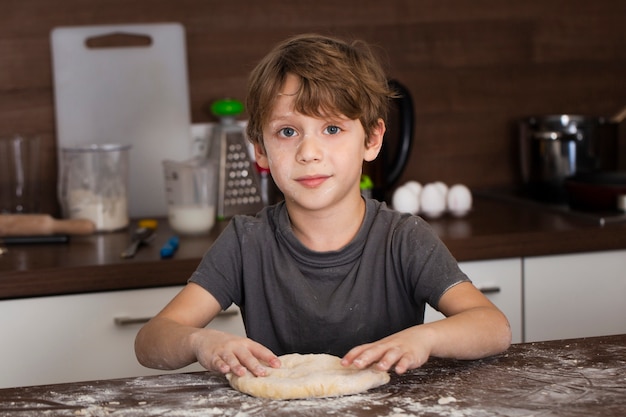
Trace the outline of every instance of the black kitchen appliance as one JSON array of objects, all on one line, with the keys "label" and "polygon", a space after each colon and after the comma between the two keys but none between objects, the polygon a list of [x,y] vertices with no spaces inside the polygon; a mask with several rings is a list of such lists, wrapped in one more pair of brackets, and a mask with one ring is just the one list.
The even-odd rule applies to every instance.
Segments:
[{"label": "black kitchen appliance", "polygon": [[373,161],[364,163],[363,173],[369,176],[373,183],[372,196],[381,201],[389,201],[390,193],[406,167],[410,154],[413,141],[414,119],[414,110],[412,98],[407,88],[397,80],[390,80],[389,85],[398,95],[391,104],[387,122],[387,130],[385,134],[381,151],[378,157]]}]

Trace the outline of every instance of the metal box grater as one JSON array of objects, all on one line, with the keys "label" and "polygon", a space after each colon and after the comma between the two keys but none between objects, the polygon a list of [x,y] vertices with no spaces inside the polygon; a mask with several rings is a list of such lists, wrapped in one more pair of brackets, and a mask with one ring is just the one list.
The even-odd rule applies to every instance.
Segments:
[{"label": "metal box grater", "polygon": [[264,207],[261,195],[260,180],[259,174],[249,152],[248,143],[243,128],[235,123],[226,123],[222,122],[215,127],[211,141],[214,147],[211,152],[218,152],[219,160],[218,194],[217,205],[217,218],[222,220],[237,214],[255,214]]}]

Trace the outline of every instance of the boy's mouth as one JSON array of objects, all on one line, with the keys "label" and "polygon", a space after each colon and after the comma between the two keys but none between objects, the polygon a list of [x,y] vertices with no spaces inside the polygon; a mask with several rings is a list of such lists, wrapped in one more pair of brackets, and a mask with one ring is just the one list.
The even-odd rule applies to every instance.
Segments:
[{"label": "boy's mouth", "polygon": [[307,175],[296,178],[296,181],[303,186],[307,188],[315,188],[319,186],[325,182],[331,176],[327,175]]}]

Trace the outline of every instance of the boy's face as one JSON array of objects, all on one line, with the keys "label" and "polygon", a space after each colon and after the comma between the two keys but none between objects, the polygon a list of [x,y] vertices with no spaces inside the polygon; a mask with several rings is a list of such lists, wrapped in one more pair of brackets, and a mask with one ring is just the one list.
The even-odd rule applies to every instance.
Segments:
[{"label": "boy's face", "polygon": [[288,204],[296,204],[311,210],[329,207],[345,198],[360,198],[359,186],[363,161],[370,161],[376,158],[380,150],[385,129],[384,122],[380,120],[379,125],[369,137],[368,147],[365,146],[365,131],[359,120],[353,120],[340,116],[330,116],[322,118],[307,116],[295,111],[293,105],[299,86],[299,78],[289,73],[276,101],[269,122],[263,128],[264,149],[261,145],[255,145],[256,159],[260,166],[270,169],[274,180],[283,193]]}]

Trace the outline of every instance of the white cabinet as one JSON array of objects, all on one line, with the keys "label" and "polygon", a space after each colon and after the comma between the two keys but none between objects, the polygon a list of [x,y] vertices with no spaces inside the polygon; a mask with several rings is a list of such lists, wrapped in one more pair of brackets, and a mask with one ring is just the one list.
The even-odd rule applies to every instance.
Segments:
[{"label": "white cabinet", "polygon": [[[513,343],[522,342],[522,271],[520,258],[464,262],[459,263],[461,270],[467,274],[477,288],[481,290],[507,317],[511,326]],[[428,305],[425,314],[425,322],[431,322],[445,317]]]},{"label": "white cabinet", "polygon": [[[165,371],[147,369],[137,363],[134,353],[134,338],[142,323],[142,319],[152,317],[170,301],[182,287],[159,288],[9,300],[0,301],[0,388],[157,374]],[[514,343],[520,342],[626,333],[626,250],[539,257],[460,262],[460,267],[472,280],[506,315],[511,325]],[[239,311],[231,309],[216,318],[209,326],[244,336],[245,332]],[[444,316],[427,306],[425,321],[434,321]],[[201,370],[200,365],[193,365],[181,371]]]},{"label": "white cabinet", "polygon": [[626,333],[626,250],[524,258],[525,341],[535,341]]},{"label": "white cabinet", "polygon": [[[166,305],[182,287],[166,287],[160,288],[10,300],[0,301],[0,388],[146,375],[164,373],[164,371],[148,369],[138,364],[134,352],[134,338],[141,325],[141,319],[152,317]],[[211,323],[210,327],[238,334],[246,335],[238,309],[229,309],[228,314],[221,314]],[[198,364],[183,369],[183,371],[202,370]]]}]

